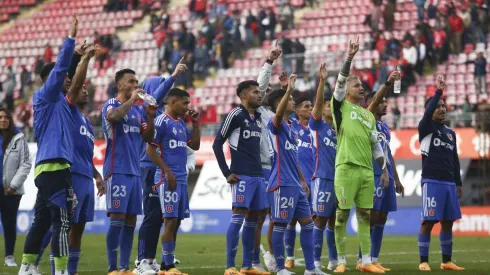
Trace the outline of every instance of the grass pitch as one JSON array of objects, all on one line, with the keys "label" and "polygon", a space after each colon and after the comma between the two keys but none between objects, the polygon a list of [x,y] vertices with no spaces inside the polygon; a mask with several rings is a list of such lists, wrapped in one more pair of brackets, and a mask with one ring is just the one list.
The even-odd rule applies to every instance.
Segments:
[{"label": "grass pitch", "polygon": [[[181,262],[177,267],[183,272],[193,275],[219,275],[223,274],[226,262],[226,235],[186,235],[178,235],[176,255]],[[417,241],[417,236],[386,236],[383,241],[380,259],[383,265],[393,270],[389,274],[420,274],[417,268],[419,261]],[[459,265],[465,267],[466,271],[459,272],[456,274],[481,275],[486,274],[490,275],[490,237],[454,237],[453,260]],[[88,234],[83,237],[82,244],[82,255],[79,266],[79,275],[93,274],[98,275],[107,274],[107,261],[105,243],[105,235]],[[439,267],[441,260],[439,241],[437,237],[432,236],[430,256],[432,272],[429,274],[442,274],[453,273],[450,271],[441,271]],[[356,236],[348,236],[348,258],[348,268],[355,269],[358,242]],[[299,275],[304,273],[304,262],[299,242],[299,236],[297,236],[296,249],[295,253],[297,266],[292,271]],[[18,235],[15,254],[16,262],[20,264],[25,235]],[[44,255],[41,265],[41,269],[45,275],[50,275],[49,255]],[[18,268],[8,268],[0,266],[0,275],[14,275],[18,273]],[[135,236],[131,260],[131,268],[134,268],[134,261],[137,251],[137,233]],[[324,244],[322,263],[326,265],[328,261],[328,257],[326,244]],[[241,246],[237,256],[237,265],[241,264]],[[346,271],[346,274],[360,274],[357,270]],[[157,252],[157,259],[161,258],[161,253]],[[161,251],[160,244],[157,251]],[[3,243],[3,235],[0,239]],[[266,244],[265,238],[262,244]]]}]

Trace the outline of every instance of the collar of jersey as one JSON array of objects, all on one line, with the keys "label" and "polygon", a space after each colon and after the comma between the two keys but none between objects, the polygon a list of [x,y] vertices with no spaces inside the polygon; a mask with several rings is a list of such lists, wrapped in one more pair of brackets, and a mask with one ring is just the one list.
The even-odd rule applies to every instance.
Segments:
[{"label": "collar of jersey", "polygon": [[[254,112],[254,120],[256,120],[260,118],[261,114],[261,113],[256,110]],[[241,104],[238,106],[243,110],[248,113],[247,109]]]}]

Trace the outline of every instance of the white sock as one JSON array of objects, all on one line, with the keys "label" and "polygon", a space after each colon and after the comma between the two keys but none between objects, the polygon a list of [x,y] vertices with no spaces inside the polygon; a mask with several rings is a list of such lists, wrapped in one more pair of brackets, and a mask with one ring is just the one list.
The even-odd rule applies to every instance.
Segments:
[{"label": "white sock", "polygon": [[344,256],[339,256],[338,259],[339,264],[346,264],[346,257]]},{"label": "white sock", "polygon": [[372,262],[370,255],[371,254],[364,254],[366,255],[362,255],[362,265],[365,266],[368,264],[371,264]]},{"label": "white sock", "polygon": [[314,266],[317,267],[321,267],[321,262],[319,261],[314,261]]},{"label": "white sock", "polygon": [[295,260],[295,257],[287,257],[287,260]]},{"label": "white sock", "polygon": [[372,263],[378,263],[379,261],[380,260],[376,257],[372,257],[372,259],[371,257]]}]

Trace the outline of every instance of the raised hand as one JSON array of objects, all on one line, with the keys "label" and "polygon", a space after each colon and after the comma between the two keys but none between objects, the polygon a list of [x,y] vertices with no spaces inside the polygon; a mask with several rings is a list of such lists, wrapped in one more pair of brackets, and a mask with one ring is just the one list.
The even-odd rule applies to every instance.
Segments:
[{"label": "raised hand", "polygon": [[322,80],[326,80],[327,76],[327,72],[326,65],[324,62],[322,65],[321,63],[319,74],[319,78]]},{"label": "raised hand", "polygon": [[268,58],[270,61],[275,61],[282,53],[282,48],[281,50],[278,46],[278,41],[280,40],[276,40],[275,46],[274,47],[270,49],[269,53]]},{"label": "raised hand", "polygon": [[348,56],[352,58],[356,55],[355,54],[359,51],[359,36],[357,36],[357,38],[355,42],[353,42],[350,40],[349,39]]},{"label": "raised hand", "polygon": [[443,76],[441,75],[440,74],[437,78],[436,83],[437,89],[439,89],[444,90],[445,88],[445,81]]},{"label": "raised hand", "polygon": [[289,79],[288,86],[288,90],[293,91],[295,87],[295,83],[297,75],[296,75],[294,71],[290,76]]},{"label": "raised hand", "polygon": [[393,83],[394,83],[394,81],[401,78],[401,74],[400,73],[397,69],[397,65],[395,68],[395,72],[394,70],[390,75],[388,79],[388,82]]},{"label": "raised hand", "polygon": [[141,93],[147,94],[146,93],[146,91],[140,88],[133,90],[131,94],[131,100],[133,100],[135,102],[139,100],[140,98],[138,94]]},{"label": "raised hand", "polygon": [[288,85],[288,75],[286,71],[283,71],[280,75],[279,77],[280,85],[281,88],[286,88]]},{"label": "raised hand", "polygon": [[90,45],[86,44],[86,39],[83,43],[83,44],[78,45],[75,47],[74,54],[80,55],[80,56],[84,55],[84,54],[86,50],[89,46]]},{"label": "raised hand", "polygon": [[189,115],[193,124],[198,124],[200,120],[200,113],[194,110],[195,109],[190,109],[189,111]]},{"label": "raised hand", "polygon": [[186,72],[188,68],[187,67],[184,63],[185,56],[183,56],[180,60],[178,64],[177,64],[175,69],[172,75],[173,78],[175,78],[179,76],[182,72]]},{"label": "raised hand", "polygon": [[89,58],[90,58],[94,57],[96,53],[99,49],[99,46],[96,44],[90,44],[86,49],[84,54]]},{"label": "raised hand", "polygon": [[73,17],[73,19],[70,31],[70,36],[71,38],[75,38],[77,34],[78,30],[78,19],[76,14],[74,14]]}]

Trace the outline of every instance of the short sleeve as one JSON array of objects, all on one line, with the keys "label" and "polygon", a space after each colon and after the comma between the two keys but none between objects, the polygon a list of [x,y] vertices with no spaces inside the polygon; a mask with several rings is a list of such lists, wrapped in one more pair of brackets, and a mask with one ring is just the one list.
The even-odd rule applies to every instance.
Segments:
[{"label": "short sleeve", "polygon": [[[268,129],[272,134],[276,135],[280,133],[280,129],[283,128],[283,125],[274,125],[273,118],[269,121],[268,125]],[[285,122],[283,121],[282,121],[281,124]]]},{"label": "short sleeve", "polygon": [[311,130],[315,131],[319,131],[321,128],[323,121],[321,118],[316,118],[312,115],[311,114],[309,121],[309,126]]},{"label": "short sleeve", "polygon": [[164,116],[160,116],[155,119],[154,133],[154,137],[152,142],[151,143],[151,144],[156,146],[160,146],[165,135],[166,127],[166,123],[164,119]]},{"label": "short sleeve", "polygon": [[113,98],[113,99],[108,100],[105,104],[102,110],[102,115],[104,119],[107,119],[107,115],[110,110],[118,107],[119,103]]}]

